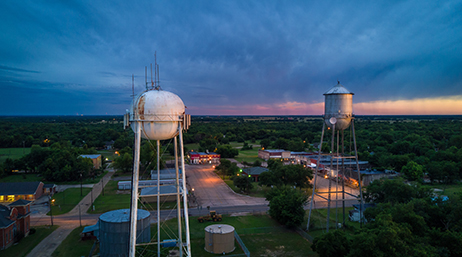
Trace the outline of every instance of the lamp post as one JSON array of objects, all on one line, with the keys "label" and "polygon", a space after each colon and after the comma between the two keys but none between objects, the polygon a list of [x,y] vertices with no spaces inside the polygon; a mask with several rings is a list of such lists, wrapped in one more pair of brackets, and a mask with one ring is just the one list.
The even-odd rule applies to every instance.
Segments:
[{"label": "lamp post", "polygon": [[82,196],[83,196],[82,189],[82,173],[80,173],[80,181],[81,179],[80,183],[81,195]]},{"label": "lamp post", "polygon": [[53,226],[53,219],[52,210],[52,206],[51,206],[53,201],[51,196],[49,196],[50,213],[51,222],[51,226]]}]

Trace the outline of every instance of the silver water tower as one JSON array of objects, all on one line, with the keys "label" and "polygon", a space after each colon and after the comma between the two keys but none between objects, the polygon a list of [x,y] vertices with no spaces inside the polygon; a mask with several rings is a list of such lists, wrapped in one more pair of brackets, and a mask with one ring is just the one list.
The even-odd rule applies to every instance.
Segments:
[{"label": "silver water tower", "polygon": [[[341,200],[343,208],[343,225],[345,225],[345,194],[357,197],[360,202],[360,217],[363,218],[363,198],[361,184],[360,173],[356,142],[354,125],[353,102],[353,93],[339,83],[333,87],[324,94],[325,98],[325,112],[323,118],[324,120],[318,154],[318,158],[315,173],[313,191],[311,199],[307,227],[307,231],[309,229],[314,199],[315,195],[327,201],[328,208],[327,219],[327,225],[326,230],[329,231],[329,225],[331,201],[335,201],[336,205]],[[360,195],[358,196],[345,192],[345,159],[355,159],[358,174],[357,175]],[[329,181],[328,192],[316,192],[316,185],[320,163],[321,155],[329,156],[330,160],[330,167],[329,174],[326,174]],[[354,142],[354,148],[355,156],[344,155],[344,130],[351,126],[352,130],[352,135]],[[331,144],[331,149],[330,153],[322,154],[322,145],[326,126],[332,131]],[[340,170],[342,181],[341,190],[338,189],[339,173]],[[332,193],[332,178],[335,178],[336,190]],[[337,136],[337,150],[334,149],[335,135]],[[339,151],[340,145],[340,137],[339,132],[341,132],[341,152]],[[332,199],[331,194],[335,193],[337,199]],[[336,171],[334,170],[334,159],[337,163]],[[342,195],[342,199],[338,199],[338,194]],[[326,197],[321,194],[328,194]],[[339,167],[339,161],[341,161],[341,165]]]}]

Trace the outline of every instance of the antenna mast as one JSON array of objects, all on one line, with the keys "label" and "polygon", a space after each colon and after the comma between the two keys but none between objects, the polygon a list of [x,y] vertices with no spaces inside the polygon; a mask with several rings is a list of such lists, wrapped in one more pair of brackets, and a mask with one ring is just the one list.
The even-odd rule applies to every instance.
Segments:
[{"label": "antenna mast", "polygon": [[147,66],[145,66],[145,85],[147,91],[148,89],[147,74]]}]

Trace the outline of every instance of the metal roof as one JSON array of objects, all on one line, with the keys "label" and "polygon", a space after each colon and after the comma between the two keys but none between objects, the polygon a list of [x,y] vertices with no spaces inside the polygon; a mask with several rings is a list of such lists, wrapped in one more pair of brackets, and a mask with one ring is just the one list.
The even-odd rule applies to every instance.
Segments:
[{"label": "metal roof", "polygon": [[8,205],[9,206],[25,206],[33,202],[31,201],[26,200],[22,199],[20,199]]},{"label": "metal roof", "polygon": [[101,156],[100,154],[93,154],[91,155],[80,155],[80,157],[87,158],[95,159]]},{"label": "metal roof", "polygon": [[351,95],[355,94],[351,92],[342,85],[341,85],[339,81],[338,80],[338,84],[333,87],[323,94],[324,95],[342,94],[353,94]]},{"label": "metal roof", "polygon": [[[118,209],[120,210],[116,210],[108,212],[107,212],[101,215],[99,219],[100,220],[104,222],[117,223],[122,223],[129,222],[130,220],[130,209]],[[137,214],[137,220],[145,219],[146,218],[150,216],[150,214],[147,210],[138,209]]]},{"label": "metal roof", "polygon": [[[157,193],[157,186],[154,186],[150,187],[142,188],[140,193],[140,197],[145,196],[149,196],[156,195]],[[160,188],[160,193],[161,195],[166,194],[172,194],[177,193],[177,190],[175,186],[171,185],[161,185]],[[180,193],[182,189],[180,187]]]},{"label": "metal roof", "polygon": [[243,172],[249,175],[260,175],[261,173],[269,171],[269,169],[262,167],[250,167],[252,168],[247,168],[243,169]]},{"label": "metal roof", "polygon": [[1,205],[0,206],[0,228],[5,228],[9,226],[15,222],[9,219],[11,212],[11,211],[8,207]]},{"label": "metal roof", "polygon": [[12,182],[0,183],[0,195],[31,195],[35,194],[37,189],[42,182],[38,181],[34,181],[36,182]]},{"label": "metal roof", "polygon": [[234,227],[229,225],[223,224],[213,224],[215,225],[210,225],[205,228],[205,231],[210,233],[221,234],[226,234],[234,232]]}]

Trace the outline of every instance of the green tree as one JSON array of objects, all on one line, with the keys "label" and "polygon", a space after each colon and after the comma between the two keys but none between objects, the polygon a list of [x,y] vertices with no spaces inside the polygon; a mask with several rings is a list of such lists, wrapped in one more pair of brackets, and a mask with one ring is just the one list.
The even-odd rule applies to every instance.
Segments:
[{"label": "green tree", "polygon": [[401,171],[408,180],[415,181],[420,181],[422,178],[424,173],[422,164],[420,165],[413,161],[409,161],[406,165],[402,167]]},{"label": "green tree", "polygon": [[319,254],[320,257],[340,257],[345,256],[349,253],[350,249],[351,239],[341,230],[335,230],[332,232],[326,233],[316,237],[313,241],[312,249]]},{"label": "green tree", "polygon": [[230,145],[219,145],[216,152],[221,155],[222,158],[233,158],[239,154],[239,153],[238,149],[232,148],[232,146]]},{"label": "green tree", "polygon": [[246,176],[241,175],[239,176],[235,176],[233,180],[233,182],[234,186],[238,188],[242,191],[247,192],[254,187],[253,186],[253,185],[250,178]]},{"label": "green tree", "polygon": [[123,154],[125,155],[119,157],[114,160],[113,167],[118,170],[122,171],[123,173],[127,173],[132,172],[133,168],[133,159],[131,155],[127,153]]},{"label": "green tree", "polygon": [[307,195],[300,191],[294,189],[290,187],[284,187],[282,188],[274,188],[269,191],[266,198],[269,202],[269,212],[270,216],[279,222],[279,223],[288,227],[296,227],[301,225],[303,221],[305,216],[305,212],[303,208],[304,204],[306,203],[308,198]]}]

